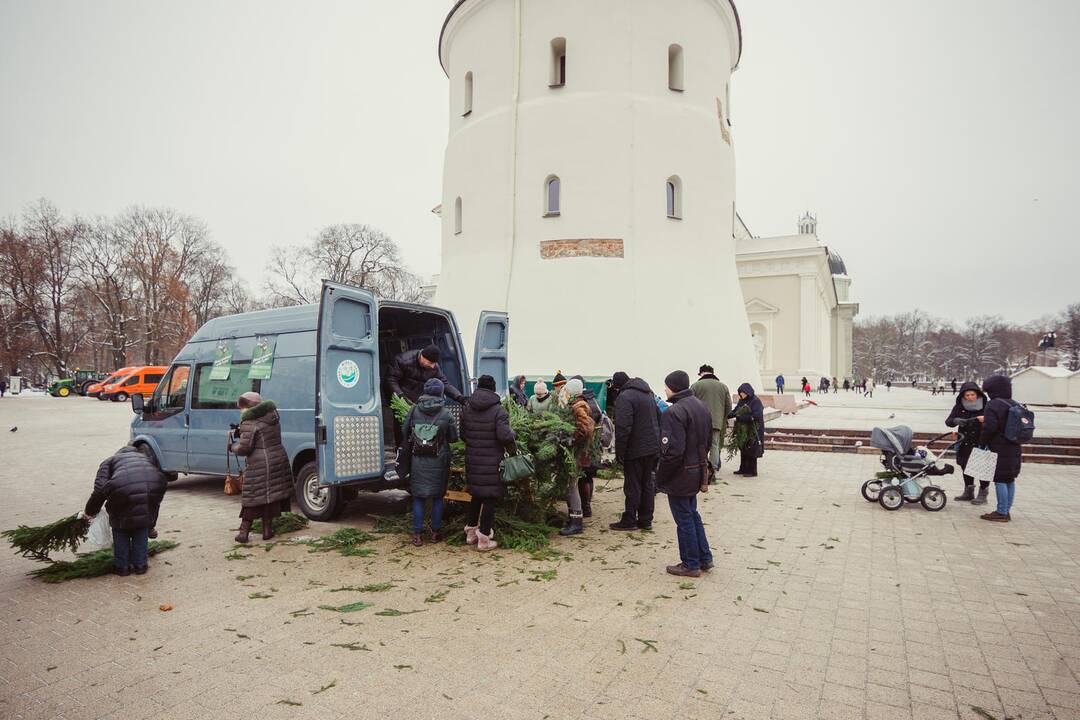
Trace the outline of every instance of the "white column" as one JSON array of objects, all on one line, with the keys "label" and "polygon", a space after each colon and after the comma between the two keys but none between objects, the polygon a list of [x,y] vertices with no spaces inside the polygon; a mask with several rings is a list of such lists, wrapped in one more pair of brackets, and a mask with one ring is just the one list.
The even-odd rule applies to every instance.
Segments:
[{"label": "white column", "polygon": [[816,273],[801,273],[800,278],[800,331],[799,335],[800,365],[800,371],[809,371],[815,369],[817,354],[817,345],[819,341],[816,278]]}]

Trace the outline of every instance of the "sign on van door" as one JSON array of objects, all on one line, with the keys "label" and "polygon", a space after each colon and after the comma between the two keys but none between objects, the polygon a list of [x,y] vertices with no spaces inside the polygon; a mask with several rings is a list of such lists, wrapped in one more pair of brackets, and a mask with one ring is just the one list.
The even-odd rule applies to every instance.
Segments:
[{"label": "sign on van door", "polygon": [[360,288],[324,281],[321,296],[318,332],[316,431],[320,484],[329,485],[382,476],[384,468],[383,434],[379,377],[377,302],[373,294]]}]

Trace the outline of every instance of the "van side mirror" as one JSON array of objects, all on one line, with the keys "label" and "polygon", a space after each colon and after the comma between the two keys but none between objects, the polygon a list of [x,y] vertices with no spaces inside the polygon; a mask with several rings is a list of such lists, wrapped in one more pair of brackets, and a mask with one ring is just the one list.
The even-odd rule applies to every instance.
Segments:
[{"label": "van side mirror", "polygon": [[131,403],[132,409],[135,414],[142,414],[144,410],[144,406],[145,400],[141,393],[135,393],[131,395]]}]

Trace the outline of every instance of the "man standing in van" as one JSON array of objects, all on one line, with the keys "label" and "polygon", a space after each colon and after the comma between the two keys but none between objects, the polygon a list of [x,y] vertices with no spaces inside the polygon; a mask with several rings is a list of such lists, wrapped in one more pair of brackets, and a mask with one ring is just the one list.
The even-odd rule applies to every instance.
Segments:
[{"label": "man standing in van", "polygon": [[396,356],[390,364],[388,375],[388,382],[390,391],[405,398],[411,403],[415,404],[422,393],[426,382],[433,378],[440,380],[444,385],[446,395],[459,403],[464,403],[465,399],[461,392],[448,381],[438,364],[441,356],[439,348],[434,345],[430,345],[420,350],[407,351]]}]

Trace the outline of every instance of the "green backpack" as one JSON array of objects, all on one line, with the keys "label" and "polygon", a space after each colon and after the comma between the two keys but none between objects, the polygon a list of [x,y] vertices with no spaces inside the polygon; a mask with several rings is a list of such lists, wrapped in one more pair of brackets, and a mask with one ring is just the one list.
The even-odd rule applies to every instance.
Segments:
[{"label": "green backpack", "polygon": [[424,423],[418,423],[413,426],[411,438],[412,438],[412,454],[415,456],[425,456],[429,457],[438,455],[441,447],[440,440],[440,426],[436,424]]}]

